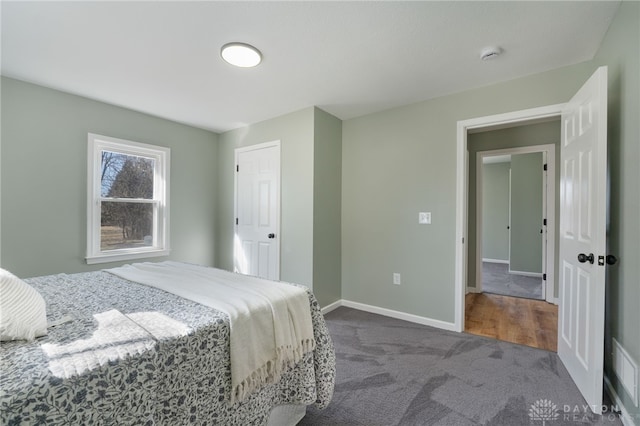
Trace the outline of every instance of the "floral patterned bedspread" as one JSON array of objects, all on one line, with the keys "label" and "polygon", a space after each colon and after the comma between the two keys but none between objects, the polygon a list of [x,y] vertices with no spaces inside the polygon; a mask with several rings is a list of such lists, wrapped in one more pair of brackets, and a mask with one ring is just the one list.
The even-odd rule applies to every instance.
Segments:
[{"label": "floral patterned bedspread", "polygon": [[335,357],[333,345],[315,297],[308,291],[317,348],[277,382],[264,387],[240,403],[230,404],[229,320],[226,314],[157,289],[127,281],[105,272],[62,274],[33,278],[25,280],[40,292],[47,302],[48,322],[63,322],[49,330],[49,334],[32,342],[2,342],[0,349],[0,425],[49,425],[186,425],[265,425],[272,407],[284,404],[313,404],[322,409],[331,401],[335,378]]}]

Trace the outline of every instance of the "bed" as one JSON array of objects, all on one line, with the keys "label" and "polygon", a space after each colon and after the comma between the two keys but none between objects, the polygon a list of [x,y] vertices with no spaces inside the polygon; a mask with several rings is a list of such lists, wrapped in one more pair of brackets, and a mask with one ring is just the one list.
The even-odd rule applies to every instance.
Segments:
[{"label": "bed", "polygon": [[41,294],[46,302],[48,327],[47,335],[30,342],[20,341],[2,342],[0,354],[0,424],[56,425],[81,424],[123,424],[280,425],[295,424],[303,415],[307,404],[323,408],[331,401],[335,378],[335,356],[332,342],[314,294],[304,287],[308,299],[315,347],[304,354],[299,362],[283,371],[278,380],[264,384],[240,400],[231,402],[230,320],[226,313],[157,288],[134,282],[104,271],[73,274],[58,274],[24,280]]}]

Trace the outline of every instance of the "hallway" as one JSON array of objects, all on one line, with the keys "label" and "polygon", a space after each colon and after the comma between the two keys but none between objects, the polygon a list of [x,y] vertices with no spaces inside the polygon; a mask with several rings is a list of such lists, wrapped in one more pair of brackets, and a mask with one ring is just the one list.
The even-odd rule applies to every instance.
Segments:
[{"label": "hallway", "polygon": [[488,293],[533,299],[543,300],[542,293],[542,288],[543,282],[541,278],[521,275],[509,273],[509,265],[501,263],[482,262],[482,291]]}]

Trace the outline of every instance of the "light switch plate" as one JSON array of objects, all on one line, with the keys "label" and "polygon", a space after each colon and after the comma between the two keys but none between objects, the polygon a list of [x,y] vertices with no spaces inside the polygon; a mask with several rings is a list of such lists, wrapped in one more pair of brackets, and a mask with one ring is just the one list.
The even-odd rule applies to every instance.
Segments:
[{"label": "light switch plate", "polygon": [[419,212],[419,224],[431,224],[431,212]]}]

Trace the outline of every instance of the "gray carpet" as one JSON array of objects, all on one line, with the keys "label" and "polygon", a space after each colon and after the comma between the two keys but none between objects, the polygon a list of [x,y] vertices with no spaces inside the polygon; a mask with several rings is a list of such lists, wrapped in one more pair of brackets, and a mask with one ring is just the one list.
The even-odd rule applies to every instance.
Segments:
[{"label": "gray carpet", "polygon": [[[327,323],[336,347],[337,365],[337,381],[333,400],[325,410],[309,408],[300,425],[382,426],[401,425],[542,425],[543,421],[529,417],[531,405],[541,408],[545,399],[558,408],[539,415],[547,426],[589,424],[622,425],[617,416],[595,416],[581,408],[585,402],[555,353],[463,333],[450,332],[342,307],[326,315]],[[577,407],[578,413],[564,414],[565,404],[572,410]]]},{"label": "gray carpet", "polygon": [[482,277],[482,288],[483,292],[502,295],[534,299],[542,299],[542,282],[541,278],[531,277],[513,274],[508,273],[508,264],[483,262]]}]

